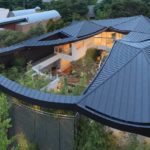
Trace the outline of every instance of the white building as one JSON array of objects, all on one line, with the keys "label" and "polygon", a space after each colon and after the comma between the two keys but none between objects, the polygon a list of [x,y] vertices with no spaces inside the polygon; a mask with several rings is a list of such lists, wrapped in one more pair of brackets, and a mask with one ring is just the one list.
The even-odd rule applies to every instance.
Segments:
[{"label": "white building", "polygon": [[0,9],[0,19],[5,18],[7,18],[9,14],[9,9],[1,8]]}]

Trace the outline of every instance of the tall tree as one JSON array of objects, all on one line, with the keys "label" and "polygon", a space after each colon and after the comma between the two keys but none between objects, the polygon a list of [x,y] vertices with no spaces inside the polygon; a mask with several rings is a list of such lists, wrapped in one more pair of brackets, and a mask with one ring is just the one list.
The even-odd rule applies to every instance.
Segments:
[{"label": "tall tree", "polygon": [[97,5],[95,8],[96,15],[98,19],[101,18],[113,18],[122,17],[138,15],[144,15],[149,17],[150,15],[150,11],[149,6],[150,6],[147,0],[129,0],[131,1],[127,0],[103,0],[103,2]]},{"label": "tall tree", "polygon": [[59,11],[62,16],[62,17],[64,20],[65,21],[72,21],[74,17],[74,13],[75,14],[79,16],[81,17],[79,18],[85,18],[88,11],[88,7],[87,9],[88,4],[87,0],[61,0],[57,1],[53,0],[49,5],[50,6],[46,6],[47,9],[55,9]]}]

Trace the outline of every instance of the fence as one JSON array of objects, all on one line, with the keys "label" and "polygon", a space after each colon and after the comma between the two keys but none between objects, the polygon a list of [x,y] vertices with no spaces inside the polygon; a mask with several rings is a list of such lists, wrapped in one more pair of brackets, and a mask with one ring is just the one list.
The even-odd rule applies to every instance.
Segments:
[{"label": "fence", "polygon": [[13,125],[11,129],[10,130],[10,135],[16,135],[22,133],[25,135],[25,136],[29,141],[37,144],[40,150],[73,150],[74,148],[75,127],[76,117],[74,116],[70,116],[56,115],[40,111],[36,111],[26,106],[18,104],[13,103],[11,109],[12,125]]}]

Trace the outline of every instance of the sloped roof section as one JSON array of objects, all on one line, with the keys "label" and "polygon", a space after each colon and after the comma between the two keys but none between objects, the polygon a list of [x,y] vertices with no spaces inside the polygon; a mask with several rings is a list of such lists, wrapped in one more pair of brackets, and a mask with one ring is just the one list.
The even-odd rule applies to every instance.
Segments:
[{"label": "sloped roof section", "polygon": [[138,43],[136,42],[141,42],[145,41],[150,40],[150,34],[146,33],[132,32],[131,31],[128,35],[124,36],[125,37],[121,40],[125,41],[132,42]]},{"label": "sloped roof section", "polygon": [[99,20],[93,20],[93,22],[99,25],[107,27],[113,27],[113,26],[128,22],[130,21],[138,18],[138,16],[134,16],[132,17],[125,17],[113,19],[109,19]]},{"label": "sloped roof section", "polygon": [[136,17],[136,18],[120,24],[118,25],[113,26],[114,29],[121,30],[122,32],[122,30],[126,31],[130,31],[130,32],[132,31],[142,33],[150,33],[150,21],[146,18],[143,16],[140,16]]},{"label": "sloped roof section", "polygon": [[116,73],[117,73],[119,69],[120,69],[126,64],[134,57],[140,52],[140,48],[136,48],[129,45],[125,44],[120,41],[119,41],[115,43],[107,60],[105,64],[99,72],[96,77],[93,81],[89,86],[86,91],[86,92],[90,93],[93,89],[94,91],[97,87],[98,86],[102,84],[106,81],[112,76]]},{"label": "sloped roof section", "polygon": [[63,29],[62,31],[67,34],[75,37],[79,38],[95,33],[104,29],[105,29],[105,27],[98,25],[89,21],[84,21],[77,23],[69,26]]},{"label": "sloped roof section", "polygon": [[90,109],[98,113],[108,117],[128,123],[145,125],[150,123],[150,100],[149,102],[150,95],[149,91],[150,85],[150,75],[149,77],[150,71],[149,59],[150,49],[150,42],[149,46],[144,48],[131,47],[127,45],[122,45],[120,51],[115,45],[108,59],[101,70],[89,88],[80,104],[81,105],[86,107],[86,109]]}]

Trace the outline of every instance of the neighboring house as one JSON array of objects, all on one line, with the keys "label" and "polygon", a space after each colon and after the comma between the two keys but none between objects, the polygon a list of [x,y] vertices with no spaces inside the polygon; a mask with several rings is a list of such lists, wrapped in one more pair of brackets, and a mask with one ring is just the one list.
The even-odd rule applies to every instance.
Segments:
[{"label": "neighboring house", "polygon": [[18,31],[27,32],[30,28],[35,26],[40,23],[40,24],[45,25],[47,24],[49,20],[56,20],[61,18],[61,17],[58,11],[54,10],[49,10],[51,11],[47,11],[35,13],[29,15],[25,15],[21,17],[26,17],[27,19],[27,21],[26,22],[22,22],[16,25],[16,30]]},{"label": "neighboring house", "polygon": [[47,23],[50,19],[55,20],[60,19],[61,17],[59,13],[55,10],[46,11],[42,12],[36,12],[36,9],[31,9],[27,10],[22,10],[14,11],[10,13],[10,16],[14,16],[15,17],[10,17],[1,19],[0,22],[0,28],[2,28],[14,30],[25,32],[27,32],[30,28],[35,26],[39,24],[39,23],[44,25],[48,24]]},{"label": "neighboring house", "polygon": [[22,10],[10,11],[9,13],[9,17],[13,17],[26,15],[33,14],[37,12],[36,9],[36,8],[32,9],[28,9]]},{"label": "neighboring house", "polygon": [[9,14],[9,9],[1,8],[0,9],[0,19],[7,18]]},{"label": "neighboring house", "polygon": [[62,70],[69,66],[69,62],[78,60],[86,54],[87,49],[93,47],[110,52],[109,56],[100,69],[94,79],[86,89],[80,96],[68,96],[64,95],[50,94],[24,87],[0,75],[0,89],[6,93],[14,97],[22,100],[28,103],[50,108],[64,109],[76,111],[104,124],[121,130],[141,134],[150,137],[150,92],[149,94],[150,85],[150,19],[143,16],[135,16],[133,17],[127,17],[114,19],[83,21],[72,24],[69,26],[50,33],[45,34],[33,39],[28,40],[12,46],[0,49],[0,63],[7,65],[11,65],[11,64],[15,58],[22,58],[26,60],[35,62],[37,64],[33,68],[37,73],[41,73],[41,70],[45,69],[50,66],[56,67],[60,67]]}]

